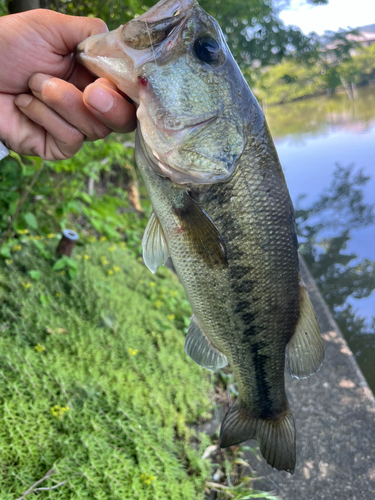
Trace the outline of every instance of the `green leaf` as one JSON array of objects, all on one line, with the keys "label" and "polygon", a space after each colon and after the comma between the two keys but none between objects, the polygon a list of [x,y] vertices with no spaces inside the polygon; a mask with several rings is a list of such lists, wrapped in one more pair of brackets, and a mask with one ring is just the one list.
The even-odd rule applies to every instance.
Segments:
[{"label": "green leaf", "polygon": [[18,204],[19,198],[15,199],[17,200],[12,201],[9,205],[9,213],[12,217],[13,216],[16,210]]},{"label": "green leaf", "polygon": [[76,270],[78,269],[78,265],[76,261],[69,257],[65,256],[63,257],[68,267],[72,269]]},{"label": "green leaf", "polygon": [[36,270],[30,270],[28,273],[32,279],[36,280],[34,281],[39,281],[41,276],[40,271]]},{"label": "green leaf", "polygon": [[104,232],[103,231],[104,226],[103,221],[102,221],[95,219],[90,219],[90,222],[93,227],[100,233]]},{"label": "green leaf", "polygon": [[27,225],[31,228],[35,230],[38,229],[38,223],[36,218],[33,213],[29,212],[24,215],[24,219]]},{"label": "green leaf", "polygon": [[80,192],[79,196],[80,196],[82,200],[89,204],[93,203],[92,202],[92,198],[88,194],[84,192]]},{"label": "green leaf", "polygon": [[68,271],[69,276],[71,279],[75,279],[77,275],[77,270],[73,269],[74,268],[69,268]]},{"label": "green leaf", "polygon": [[11,254],[10,249],[7,244],[3,244],[0,253],[1,257],[8,259],[11,258]]},{"label": "green leaf", "polygon": [[58,271],[64,269],[67,265],[67,263],[63,256],[62,258],[61,258],[58,260],[57,260],[52,268],[53,271]]},{"label": "green leaf", "polygon": [[38,248],[41,252],[44,251],[45,247],[44,243],[41,241],[37,240],[33,240],[33,244]]},{"label": "green leaf", "polygon": [[43,305],[48,305],[50,302],[50,298],[49,296],[45,294],[41,294],[40,296],[40,300]]},{"label": "green leaf", "polygon": [[117,240],[121,237],[119,233],[112,227],[108,225],[105,225],[104,228],[104,232],[109,239],[112,239]]}]

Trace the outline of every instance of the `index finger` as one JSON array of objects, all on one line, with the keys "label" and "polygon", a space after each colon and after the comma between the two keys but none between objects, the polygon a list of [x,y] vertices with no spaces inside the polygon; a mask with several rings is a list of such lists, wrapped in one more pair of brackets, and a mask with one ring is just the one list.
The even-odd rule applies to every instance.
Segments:
[{"label": "index finger", "polygon": [[128,133],[136,129],[136,123],[135,106],[119,94],[116,86],[111,82],[104,78],[100,78],[85,89],[83,95],[84,103],[91,112],[110,129],[116,132],[123,133]]}]

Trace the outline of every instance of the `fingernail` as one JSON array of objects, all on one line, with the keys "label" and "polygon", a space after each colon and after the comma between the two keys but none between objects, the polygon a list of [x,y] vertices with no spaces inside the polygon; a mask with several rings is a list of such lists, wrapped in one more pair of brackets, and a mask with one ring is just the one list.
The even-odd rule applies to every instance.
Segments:
[{"label": "fingernail", "polygon": [[39,93],[42,93],[48,82],[51,78],[50,76],[38,73],[32,76],[29,81],[29,85],[31,89],[32,90]]},{"label": "fingernail", "polygon": [[104,113],[108,112],[114,105],[115,100],[114,100],[113,96],[102,87],[97,85],[90,88],[86,94],[85,99],[88,104],[99,112]]},{"label": "fingernail", "polygon": [[33,99],[33,96],[25,94],[24,94],[17,96],[17,97],[14,102],[20,108],[25,108],[30,104]]}]

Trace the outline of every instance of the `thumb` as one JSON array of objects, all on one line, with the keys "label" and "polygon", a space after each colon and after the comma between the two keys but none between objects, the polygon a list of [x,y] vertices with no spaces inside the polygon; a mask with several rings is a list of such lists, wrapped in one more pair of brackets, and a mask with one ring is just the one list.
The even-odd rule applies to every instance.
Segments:
[{"label": "thumb", "polygon": [[28,12],[29,16],[32,12],[35,16],[35,20],[40,27],[44,29],[42,35],[54,48],[57,54],[65,56],[73,52],[79,43],[91,35],[107,32],[108,28],[103,20],[96,18],[71,16],[58,13],[53,11],[43,9],[39,9],[34,11]]}]

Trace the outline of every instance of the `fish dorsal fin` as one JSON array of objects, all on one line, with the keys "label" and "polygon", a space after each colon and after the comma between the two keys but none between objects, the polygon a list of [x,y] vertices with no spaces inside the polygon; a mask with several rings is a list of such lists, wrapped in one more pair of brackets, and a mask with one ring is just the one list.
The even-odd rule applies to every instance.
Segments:
[{"label": "fish dorsal fin", "polygon": [[198,325],[194,316],[191,317],[191,322],[188,329],[188,333],[185,340],[185,351],[188,356],[199,365],[212,371],[217,369],[222,368],[228,364],[227,357],[214,347]]},{"label": "fish dorsal fin", "polygon": [[164,265],[169,256],[169,252],[164,233],[158,218],[153,211],[149,220],[142,240],[143,254],[143,260],[152,273],[156,273],[157,269],[162,265]]},{"label": "fish dorsal fin", "polygon": [[227,264],[226,250],[224,240],[219,231],[210,217],[200,205],[188,195],[186,195],[182,206],[173,208],[174,213],[177,215],[181,226],[181,230],[186,236],[186,242],[190,245],[190,250],[204,260],[209,267],[226,266]]},{"label": "fish dorsal fin", "polygon": [[286,350],[290,373],[293,377],[300,378],[305,378],[317,371],[323,362],[324,354],[324,347],[314,310],[305,285],[301,278],[300,285],[300,299],[299,297],[300,309],[299,318],[295,332],[289,342]]}]

